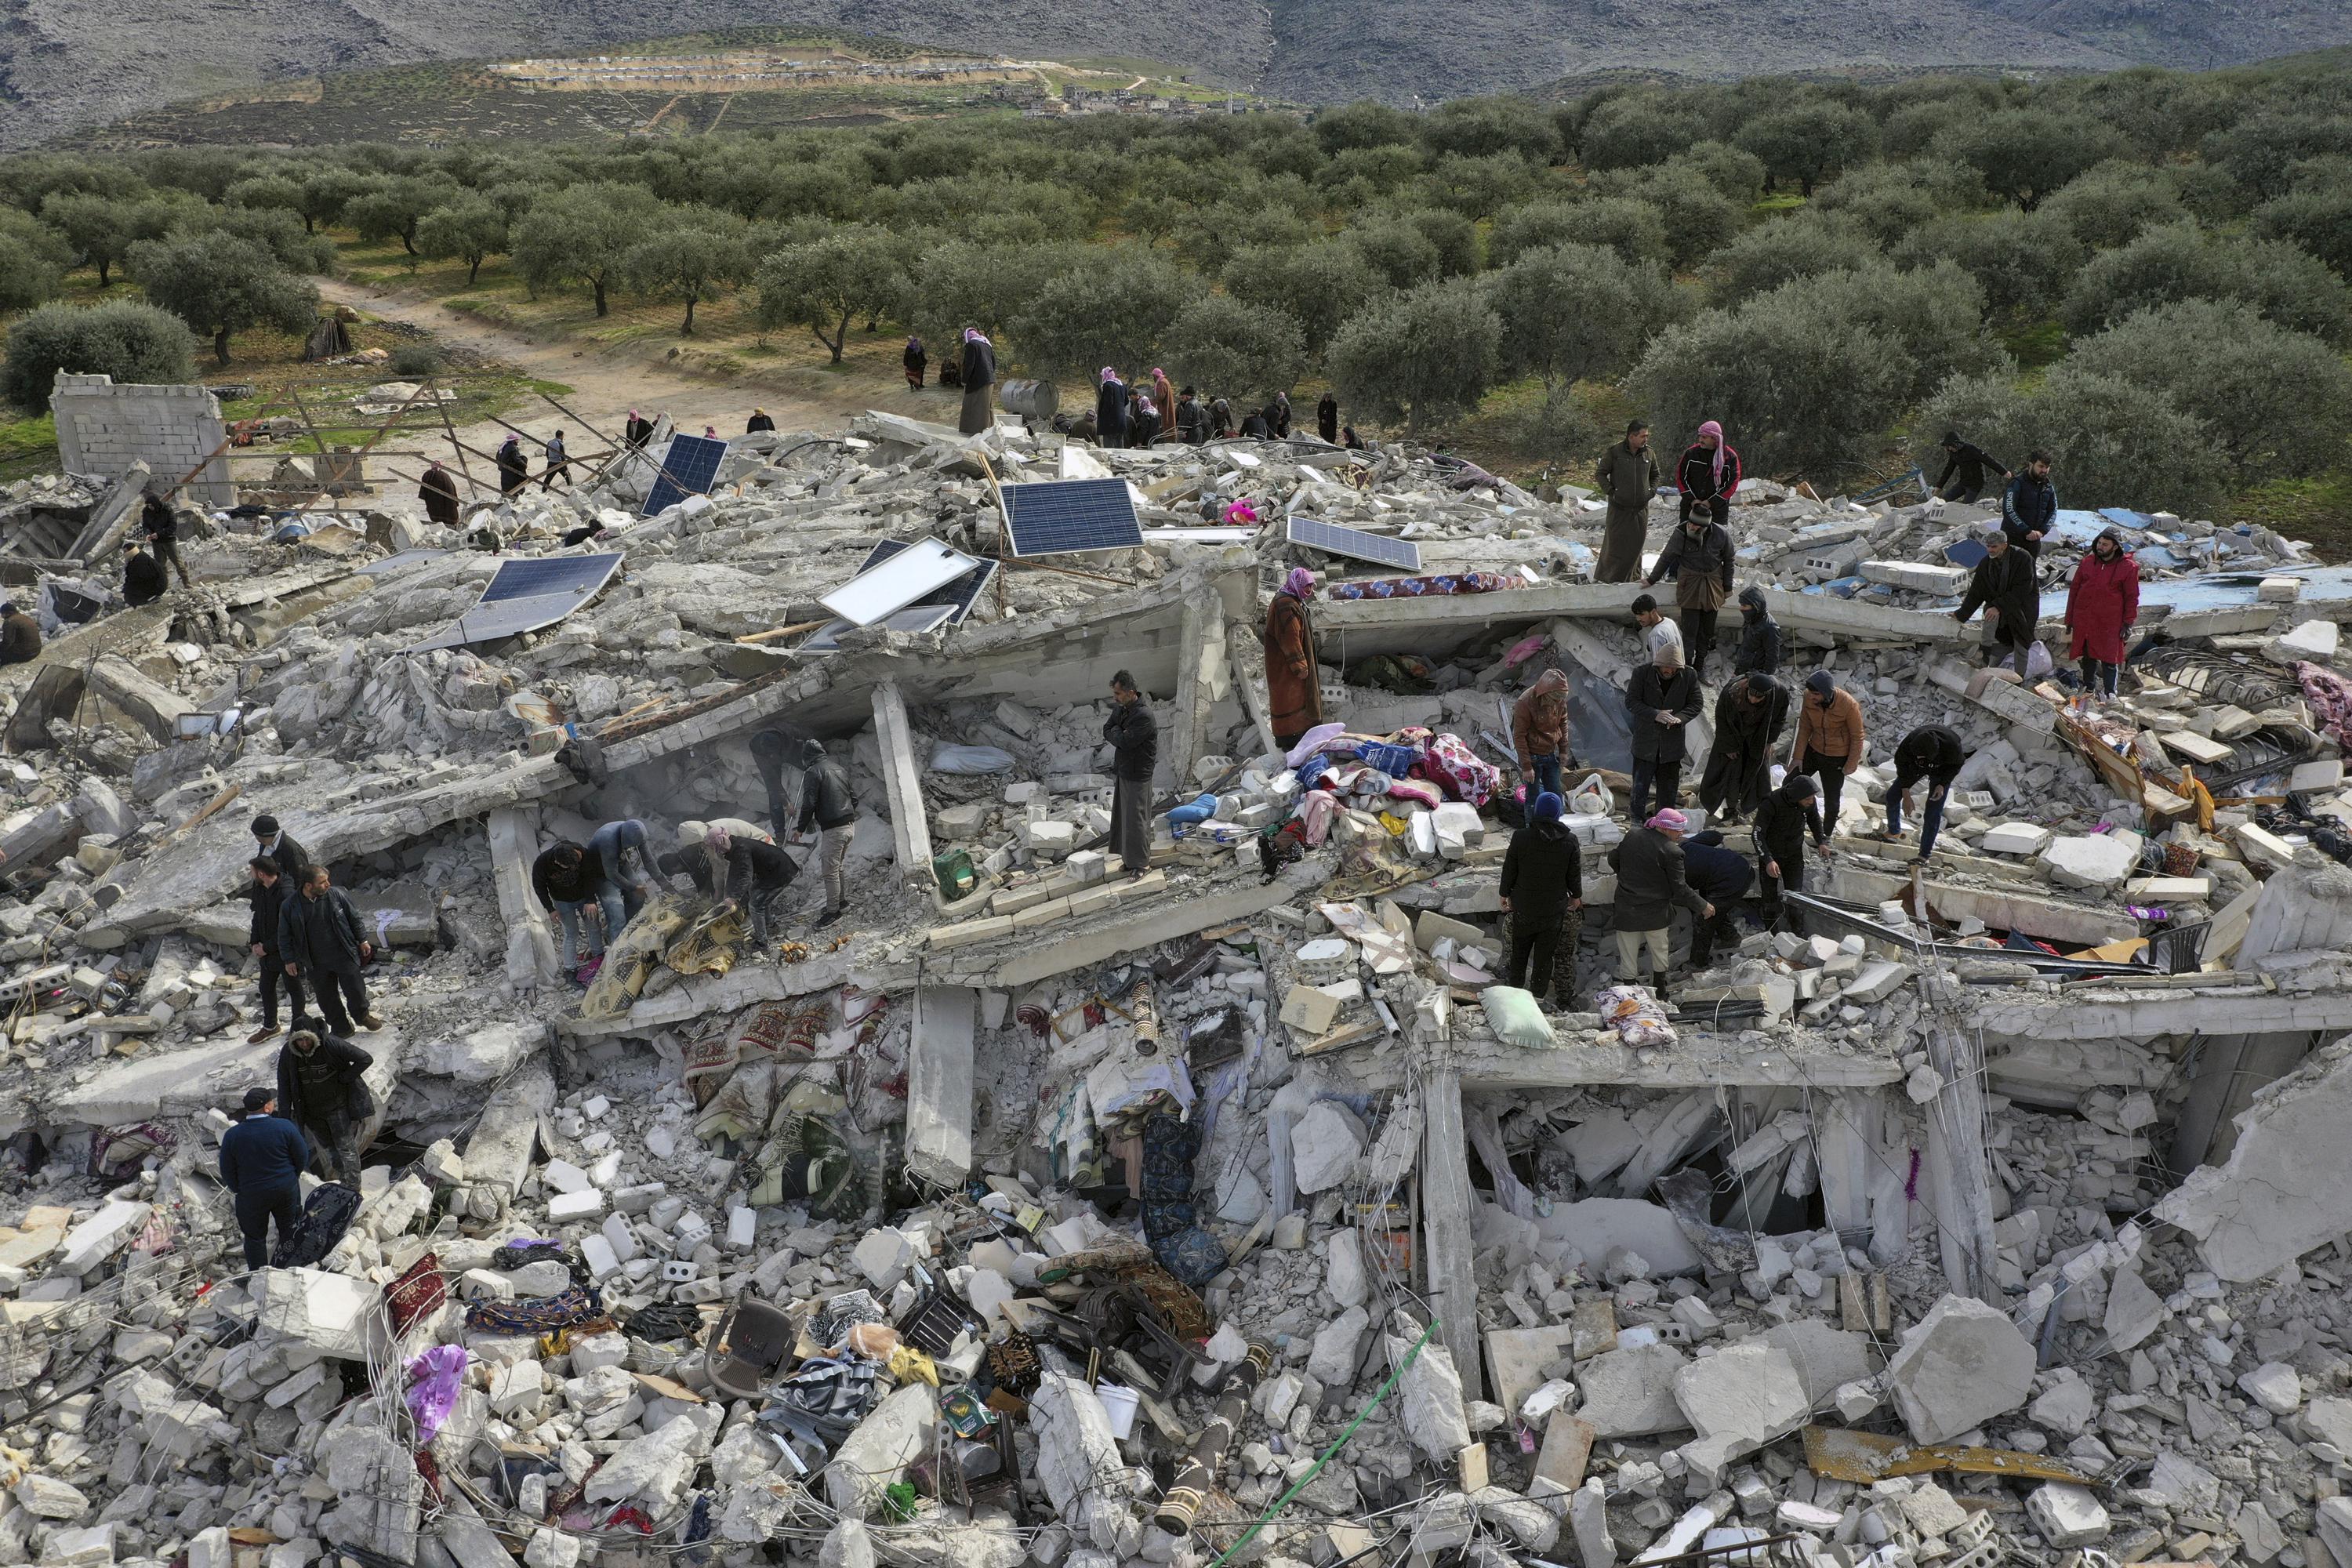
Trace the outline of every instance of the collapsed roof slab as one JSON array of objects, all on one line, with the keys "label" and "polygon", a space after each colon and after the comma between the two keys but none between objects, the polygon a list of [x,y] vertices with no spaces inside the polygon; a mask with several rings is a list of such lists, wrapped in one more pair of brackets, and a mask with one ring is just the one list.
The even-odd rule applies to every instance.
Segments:
[{"label": "collapsed roof slab", "polygon": [[[49,1093],[37,1084],[31,1094],[31,1121],[54,1124],[119,1125],[197,1112],[210,1106],[233,1107],[249,1086],[274,1083],[275,1064],[283,1041],[249,1044],[240,1037],[174,1050],[148,1050],[136,1057],[108,1061],[75,1083]],[[365,1044],[375,1062],[363,1075],[379,1106],[378,1121],[400,1079],[401,1055],[395,1037],[372,1036]]]},{"label": "collapsed roof slab", "polygon": [[1478,1090],[1529,1090],[1605,1085],[1655,1089],[1769,1087],[1838,1089],[1873,1088],[1903,1081],[1906,1074],[1899,1060],[1886,1056],[1851,1056],[1826,1050],[1742,1047],[1732,1036],[1682,1028],[1676,1045],[1647,1062],[1630,1048],[1564,1042],[1551,1049],[1533,1051],[1507,1044],[1482,1031],[1456,1037],[1447,1047],[1463,1088]]},{"label": "collapsed roof slab", "polygon": [[[2039,897],[2008,887],[1966,885],[1923,878],[1919,885],[1932,916],[1950,925],[1972,915],[1990,930],[2013,931],[2082,949],[2137,937],[2138,921],[2117,909],[2095,907]],[[1849,902],[1874,904],[1903,898],[1913,887],[1910,877],[1873,871],[1841,864],[1832,868],[1829,890],[1832,896]]]},{"label": "collapsed roof slab", "polygon": [[1977,1021],[1990,1042],[2049,1042],[2071,1039],[2146,1040],[2166,1036],[2272,1034],[2302,1031],[2352,1032],[2352,992],[2326,991],[2298,994],[2270,990],[2216,974],[2210,987],[2102,985],[2070,988],[2062,995],[1987,994],[1977,1004]]}]

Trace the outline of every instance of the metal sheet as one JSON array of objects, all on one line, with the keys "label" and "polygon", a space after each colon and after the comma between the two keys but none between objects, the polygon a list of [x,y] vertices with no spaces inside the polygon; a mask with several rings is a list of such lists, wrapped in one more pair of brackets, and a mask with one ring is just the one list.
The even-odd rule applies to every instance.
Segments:
[{"label": "metal sheet", "polygon": [[557,623],[595,596],[616,573],[625,557],[617,552],[575,556],[529,558],[502,562],[477,604],[444,630],[415,644],[404,651],[419,652],[495,641]]},{"label": "metal sheet", "polygon": [[641,509],[641,516],[652,517],[691,494],[708,494],[730,445],[726,441],[701,437],[673,436],[660,463],[660,471]]},{"label": "metal sheet", "polygon": [[1418,546],[1408,541],[1294,515],[1288,519],[1287,542],[1333,554],[1367,561],[1416,574],[1422,569]]},{"label": "metal sheet", "polygon": [[[925,604],[911,605],[894,611],[881,619],[880,626],[886,631],[902,633],[921,633],[933,630],[947,623],[955,612],[952,605]],[[803,654],[830,654],[839,652],[839,636],[856,628],[847,620],[836,619],[821,627],[794,651]]]},{"label": "metal sheet", "polygon": [[1132,489],[1125,480],[1108,479],[1045,481],[1001,486],[1000,492],[1012,553],[1018,559],[1055,553],[1092,552],[1140,546],[1142,538]]},{"label": "metal sheet", "polygon": [[818,601],[827,608],[856,626],[866,626],[919,600],[970,573],[979,563],[933,539],[924,539],[887,555]]}]

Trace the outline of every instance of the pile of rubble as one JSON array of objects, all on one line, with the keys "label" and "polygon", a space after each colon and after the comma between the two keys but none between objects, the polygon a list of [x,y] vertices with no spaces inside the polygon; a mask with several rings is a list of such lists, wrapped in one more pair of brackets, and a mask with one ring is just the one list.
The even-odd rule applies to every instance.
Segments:
[{"label": "pile of rubble", "polygon": [[[1271,442],[1097,453],[1008,426],[976,438],[878,415],[847,431],[733,441],[709,493],[639,516],[661,464],[629,457],[571,496],[529,492],[438,534],[391,502],[309,533],[268,509],[186,518],[196,586],[127,609],[99,577],[135,478],[10,486],[0,520],[50,643],[12,668],[0,967],[0,1562],[238,1568],[769,1562],[1103,1568],[1148,1564],[2208,1563],[2352,1568],[2352,1361],[2345,1353],[2352,1181],[2352,814],[2334,637],[2352,581],[2265,531],[2135,514],[2061,515],[2060,540],[2123,528],[2145,575],[2142,649],[2116,700],[1971,665],[1951,615],[1977,515],[1751,485],[1734,513],[1742,558],[1807,670],[1828,668],[1865,706],[1870,751],[1787,930],[1742,929],[1661,1006],[1553,1013],[1503,1037],[1511,700],[1548,668],[1569,677],[1585,921],[1569,993],[1607,987],[1635,586],[1591,583],[1598,511],[1429,455]],[[367,1162],[356,1194],[303,1178],[311,1217],[265,1268],[245,1269],[216,1149],[247,1086],[272,1081],[240,894],[260,812],[328,863],[379,942]],[[858,800],[850,919],[819,931],[814,889],[787,894],[781,946],[759,950],[681,874],[711,819],[791,831],[801,792],[785,738],[825,740]],[[653,895],[578,990],[530,877],[541,847],[632,817],[648,827]],[[1132,484],[1141,545],[1024,560],[1005,549],[999,486],[1109,476]],[[1276,747],[1255,632],[1268,590],[1298,563],[1326,574],[1314,610],[1330,733]],[[1111,864],[1107,682],[1136,677],[1162,733],[1150,869]],[[1969,750],[1931,858],[1875,839],[1895,741],[1927,722],[1958,729]],[[883,613],[828,604],[885,553],[929,541],[969,558],[971,574]],[[581,590],[523,630],[479,638],[467,618],[515,561],[551,563]],[[1294,516],[1417,547],[1412,575],[1291,542]]]}]

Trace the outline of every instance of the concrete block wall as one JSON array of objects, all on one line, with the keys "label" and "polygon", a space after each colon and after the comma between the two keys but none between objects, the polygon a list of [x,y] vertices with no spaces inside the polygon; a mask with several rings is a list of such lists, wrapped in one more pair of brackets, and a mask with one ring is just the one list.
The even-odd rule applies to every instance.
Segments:
[{"label": "concrete block wall", "polygon": [[112,479],[126,472],[134,462],[144,461],[161,482],[171,483],[205,462],[205,469],[180,492],[193,503],[225,508],[236,503],[225,452],[214,457],[226,437],[218,400],[204,385],[114,384],[107,374],[58,374],[51,399],[62,468],[67,471]]}]

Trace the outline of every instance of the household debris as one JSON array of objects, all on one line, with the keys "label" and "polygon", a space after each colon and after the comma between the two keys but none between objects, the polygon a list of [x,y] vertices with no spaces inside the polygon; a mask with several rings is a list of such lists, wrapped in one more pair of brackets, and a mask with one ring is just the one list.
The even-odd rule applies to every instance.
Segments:
[{"label": "household debris", "polygon": [[[0,1563],[164,1565],[727,1563],[1112,1564],[1750,1562],[1823,1565],[2184,1561],[2352,1568],[2343,1105],[2352,1066],[2352,803],[2338,760],[2351,703],[2331,666],[2352,579],[2261,528],[2062,512],[2069,546],[2117,525],[2143,566],[2142,651],[2110,700],[2049,675],[1970,669],[1951,616],[1977,514],[1748,485],[1733,510],[1739,566],[1790,637],[1791,674],[1827,668],[1866,710],[1869,745],[1778,929],[1737,921],[1665,1003],[1614,974],[1607,848],[1624,836],[1632,585],[1589,582],[1601,513],[1412,452],[1249,442],[1097,453],[1007,425],[975,438],[878,414],[846,431],[733,440],[709,492],[639,520],[659,459],[625,454],[576,493],[469,506],[457,539],[381,501],[331,550],[269,514],[184,513],[196,586],[125,608],[79,543],[114,491],[77,479],[0,489],[0,524],[48,643],[13,668],[0,908]],[[268,1266],[246,1268],[217,1145],[249,1088],[276,1088],[282,1037],[260,1033],[247,868],[265,812],[346,892],[372,944],[364,1166],[357,1193],[313,1178]],[[1562,821],[1583,867],[1557,994],[1620,1013],[1540,1006],[1518,986],[1496,879],[1521,819],[1510,701],[1549,668],[1569,678]],[[1008,559],[993,487],[1112,476],[1133,486],[1141,547]],[[1291,567],[1312,567],[1321,727],[1278,748],[1255,626]],[[1966,742],[1931,857],[1876,837],[1902,735],[1934,723]],[[1136,678],[1160,724],[1146,865],[1117,864],[1108,681]],[[932,542],[983,566],[859,627],[822,605],[888,544]],[[406,653],[470,611],[499,572],[578,603],[520,636]],[[1413,578],[1289,542],[1293,516],[1416,544]],[[559,842],[593,848],[614,897],[543,899],[534,866]],[[1753,858],[1750,827],[1692,809],[1694,842]],[[2044,552],[2045,616],[2063,606],[2064,550]],[[848,912],[819,923],[836,851]],[[783,887],[729,877],[782,856]],[[747,886],[778,940],[752,942]]]}]

